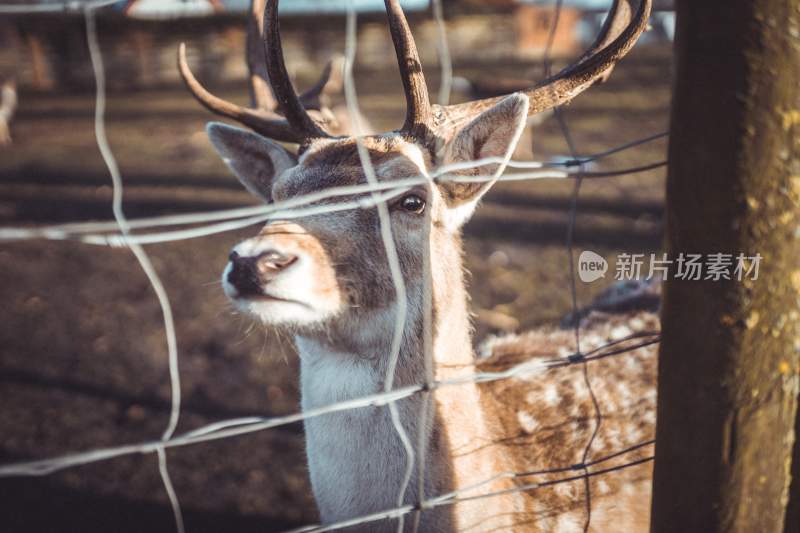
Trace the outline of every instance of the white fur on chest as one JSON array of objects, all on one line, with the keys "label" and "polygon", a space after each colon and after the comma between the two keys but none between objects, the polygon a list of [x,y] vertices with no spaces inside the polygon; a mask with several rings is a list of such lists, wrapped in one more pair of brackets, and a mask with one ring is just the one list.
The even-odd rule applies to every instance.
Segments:
[{"label": "white fur on chest", "polygon": [[353,354],[331,351],[316,341],[297,336],[296,343],[301,361],[302,408],[306,410],[360,397],[378,392],[381,380],[370,361],[360,358]]},{"label": "white fur on chest", "polygon": [[[310,479],[323,522],[328,523],[394,507],[406,465],[405,452],[400,443],[386,406],[353,409],[322,415],[305,420],[306,442]],[[370,362],[350,354],[327,351],[316,341],[298,337],[296,341],[301,360],[301,384],[302,406],[304,411],[379,392],[382,380]],[[382,527],[393,528],[388,524],[372,524],[364,531],[382,531]]]}]

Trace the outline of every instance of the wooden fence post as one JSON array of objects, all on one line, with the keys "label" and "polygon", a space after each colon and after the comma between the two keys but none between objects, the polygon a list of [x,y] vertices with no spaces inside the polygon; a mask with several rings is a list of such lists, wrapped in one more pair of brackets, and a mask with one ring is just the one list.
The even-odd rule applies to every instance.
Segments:
[{"label": "wooden fence post", "polygon": [[667,248],[672,259],[683,253],[726,253],[762,256],[758,279],[748,281],[670,280],[665,284],[662,314],[663,332],[660,359],[658,419],[652,529],[656,533],[783,532],[789,491],[800,363],[800,56],[800,0],[677,0],[676,79],[673,103],[667,191]]}]

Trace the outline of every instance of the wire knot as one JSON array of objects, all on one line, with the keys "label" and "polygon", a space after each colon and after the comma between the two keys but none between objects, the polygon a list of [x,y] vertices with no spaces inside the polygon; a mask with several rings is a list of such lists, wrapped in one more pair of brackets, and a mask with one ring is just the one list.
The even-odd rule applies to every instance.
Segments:
[{"label": "wire knot", "polygon": [[585,355],[579,352],[575,352],[577,353],[572,354],[567,357],[568,362],[572,363],[576,363],[585,362],[586,358]]}]

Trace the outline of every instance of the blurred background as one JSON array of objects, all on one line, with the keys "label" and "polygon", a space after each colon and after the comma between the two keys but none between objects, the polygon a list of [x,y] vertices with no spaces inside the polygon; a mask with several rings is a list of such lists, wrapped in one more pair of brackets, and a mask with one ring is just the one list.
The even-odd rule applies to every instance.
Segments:
[{"label": "blurred background", "polygon": [[[129,251],[64,242],[26,241],[0,244],[0,460],[5,463],[158,438],[169,417],[170,389],[161,312],[150,285]],[[125,184],[124,210],[128,218],[223,209],[255,204],[213,152],[203,130],[211,116],[186,92],[175,66],[178,44],[185,41],[194,74],[216,94],[244,105],[248,100],[245,34],[249,0],[142,0],[120,2],[97,12],[98,35],[108,79],[107,129]],[[0,2],[0,82],[14,80],[18,103],[10,125],[11,142],[0,147],[0,226],[23,226],[112,219],[110,180],[94,138],[94,80],[87,50],[85,20],[80,12],[7,13],[2,7],[36,8],[52,2]],[[297,366],[290,340],[269,332],[232,311],[217,282],[232,245],[257,230],[250,229],[147,247],[171,299],[177,327],[183,402],[179,433],[228,417],[285,415],[298,410]],[[571,308],[565,243],[572,182],[551,180],[499,184],[464,230],[477,342],[489,335],[557,324]],[[301,423],[245,436],[168,451],[170,470],[189,531],[278,531],[317,520],[305,470]],[[174,531],[174,521],[152,454],[97,463],[42,478],[0,478],[1,531]],[[549,32],[556,20],[555,1],[489,0],[442,0],[455,81],[452,102],[542,79]],[[674,20],[671,1],[657,2],[650,29],[604,84],[592,88],[564,109],[563,116],[579,153],[588,156],[668,129]],[[658,252],[661,246],[664,168],[649,172],[584,182],[579,199],[575,233],[576,251],[591,249],[610,259],[620,252]],[[359,17],[355,78],[362,112],[378,132],[399,128],[404,114],[404,99],[381,0],[356,0]],[[282,0],[282,34],[287,63],[298,87],[309,87],[332,56],[343,53],[346,0]],[[611,0],[564,0],[551,48],[556,70],[576,57],[597,34]],[[402,1],[411,23],[434,99],[441,82],[437,26],[428,0]],[[547,161],[571,157],[558,121],[551,118],[527,130],[514,158]],[[660,139],[593,164],[591,170],[623,169],[665,159],[666,142]],[[578,300],[584,304],[614,280],[578,285]]]}]

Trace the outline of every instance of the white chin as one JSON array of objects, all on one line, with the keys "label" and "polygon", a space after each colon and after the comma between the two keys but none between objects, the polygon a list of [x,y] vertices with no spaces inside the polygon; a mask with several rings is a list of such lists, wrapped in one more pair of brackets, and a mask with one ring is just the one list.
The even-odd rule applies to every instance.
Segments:
[{"label": "white chin", "polygon": [[238,310],[256,317],[264,324],[275,326],[311,326],[319,324],[333,315],[330,311],[319,310],[309,305],[289,300],[263,300],[243,298],[239,297],[237,291],[227,280],[227,271],[222,281],[223,291]]},{"label": "white chin", "polygon": [[330,313],[321,312],[304,304],[288,301],[264,301],[236,298],[232,300],[237,308],[260,319],[263,324],[275,326],[312,326],[320,323],[330,317]]},{"label": "white chin", "polygon": [[[223,291],[233,303],[238,310],[256,317],[263,323],[267,325],[277,326],[314,327],[333,317],[339,310],[339,302],[316,301],[315,304],[304,303],[308,301],[314,301],[313,294],[308,291],[286,291],[280,292],[280,286],[276,288],[276,299],[242,298],[235,287],[227,281],[230,268],[230,263],[223,272],[222,281]],[[293,296],[295,292],[300,292],[295,299]]]}]

